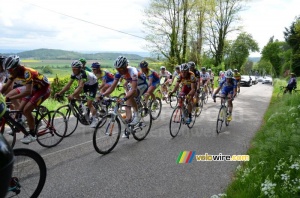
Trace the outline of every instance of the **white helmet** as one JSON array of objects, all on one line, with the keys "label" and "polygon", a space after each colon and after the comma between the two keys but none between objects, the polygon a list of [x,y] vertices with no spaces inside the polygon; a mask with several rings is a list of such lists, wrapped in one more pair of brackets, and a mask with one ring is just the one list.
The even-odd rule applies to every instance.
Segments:
[{"label": "white helmet", "polygon": [[230,70],[229,70],[225,72],[225,78],[233,78],[233,72]]},{"label": "white helmet", "polygon": [[187,63],[183,63],[182,65],[181,63],[181,71],[188,71],[189,69],[189,65]]},{"label": "white helmet", "polygon": [[119,68],[123,68],[128,66],[128,62],[127,58],[123,56],[119,56],[115,61],[114,66],[116,69]]}]

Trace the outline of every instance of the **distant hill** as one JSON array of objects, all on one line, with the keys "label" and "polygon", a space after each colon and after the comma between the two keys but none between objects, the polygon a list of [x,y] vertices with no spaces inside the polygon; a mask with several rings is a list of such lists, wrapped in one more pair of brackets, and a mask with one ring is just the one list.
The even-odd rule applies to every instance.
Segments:
[{"label": "distant hill", "polygon": [[249,57],[248,60],[254,62],[255,63],[260,61],[261,57]]},{"label": "distant hill", "polygon": [[[78,52],[61,50],[55,49],[38,49],[34,50],[26,51],[15,53],[21,57],[21,59],[26,59],[47,60],[73,60],[78,59],[83,57],[88,60],[113,60],[117,58],[117,57],[121,55],[125,55],[129,60],[139,60],[143,59],[143,57],[135,54],[117,53],[113,52],[93,53],[82,53]],[[9,54],[3,54],[6,55],[11,55]]]}]

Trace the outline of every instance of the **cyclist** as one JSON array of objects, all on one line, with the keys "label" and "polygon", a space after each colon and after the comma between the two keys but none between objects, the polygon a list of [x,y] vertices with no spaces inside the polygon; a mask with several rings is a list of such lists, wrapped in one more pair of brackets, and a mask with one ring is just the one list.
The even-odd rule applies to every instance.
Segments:
[{"label": "cyclist", "polygon": [[[236,95],[237,89],[237,85],[236,81],[233,77],[233,73],[231,70],[227,70],[225,73],[225,80],[222,80],[219,85],[219,86],[216,90],[213,95],[213,99],[217,98],[216,97],[216,95],[221,89],[221,93],[220,96],[223,97],[227,97],[228,99],[228,106],[229,114],[227,118],[228,121],[232,121],[233,104],[232,102],[234,98]],[[224,98],[221,98],[221,103],[223,103]]]},{"label": "cyclist", "polygon": [[177,80],[177,76],[180,75],[180,65],[179,65],[175,67],[175,70],[172,76],[172,83],[170,84],[173,84],[175,80],[176,78]]},{"label": "cyclist", "polygon": [[12,56],[7,57],[4,64],[6,69],[11,74],[6,84],[2,87],[1,93],[5,93],[11,87],[13,83],[16,79],[22,80],[23,86],[13,89],[6,94],[6,101],[13,101],[17,99],[22,99],[19,107],[18,107],[26,118],[28,123],[29,131],[25,133],[25,137],[20,142],[27,144],[36,140],[34,131],[35,127],[35,122],[34,118],[32,114],[33,109],[41,104],[45,100],[50,96],[50,84],[46,76],[42,75],[37,71],[28,67],[22,66],[20,64],[20,60],[19,56],[15,55],[10,55]]},{"label": "cyclist", "polygon": [[82,66],[83,64],[82,69],[89,72],[93,72],[91,71],[93,70],[88,67],[86,67],[86,63],[87,63],[85,58],[80,58],[79,60],[82,64]]},{"label": "cyclist", "polygon": [[219,83],[224,80],[225,80],[225,75],[224,77],[225,73],[226,72],[220,71],[219,74],[218,79],[218,83]]},{"label": "cyclist", "polygon": [[200,77],[200,85],[203,86],[204,86],[204,90],[207,95],[208,93],[208,84],[210,80],[210,77],[208,72],[206,72],[206,68],[204,67],[201,68]]},{"label": "cyclist", "polygon": [[290,73],[291,77],[288,82],[288,84],[284,92],[285,93],[288,91],[290,94],[292,91],[292,90],[297,88],[297,82],[296,77],[294,73]]},{"label": "cyclist", "polygon": [[167,99],[166,98],[166,96],[167,95],[163,94],[168,92],[167,87],[172,81],[172,74],[168,71],[167,71],[165,66],[161,66],[160,69],[160,76],[161,92],[163,95],[163,100]]},{"label": "cyclist", "polygon": [[101,83],[98,89],[100,90],[100,94],[104,93],[112,84],[114,80],[114,74],[106,70],[102,70],[99,62],[93,62],[91,68],[92,66],[92,70],[96,77],[97,77],[98,81],[102,81],[99,83]]},{"label": "cyclist", "polygon": [[[115,76],[115,78],[111,86],[102,94],[100,98],[107,96],[111,93],[113,92],[121,78],[122,77],[126,82],[131,84],[131,86],[130,90],[126,92],[126,96],[124,98],[120,99],[120,102],[126,102],[126,105],[133,107],[133,119],[132,119],[131,108],[126,108],[126,118],[127,122],[131,122],[128,124],[130,125],[134,125],[138,124],[141,118],[140,114],[138,112],[138,107],[135,98],[139,98],[141,95],[145,94],[148,88],[148,86],[145,75],[140,72],[134,67],[129,66],[127,58],[123,56],[119,56],[115,61],[114,66],[117,70],[118,71]],[[124,134],[123,137],[129,137]]]},{"label": "cyclist", "polygon": [[156,98],[154,92],[157,87],[158,86],[160,81],[159,80],[159,74],[154,70],[148,67],[148,63],[146,61],[142,61],[139,65],[142,71],[145,75],[148,80],[148,89],[146,93],[145,94],[145,103],[147,104],[149,96],[154,100],[152,101],[156,101]]},{"label": "cyclist", "polygon": [[208,69],[208,72],[210,76],[210,82],[211,88],[211,92],[214,93],[214,74],[211,69]]},{"label": "cyclist", "polygon": [[200,74],[199,70],[196,69],[196,66],[194,62],[190,61],[191,62],[188,62],[189,67],[191,72],[193,72],[195,76],[196,81],[196,85],[195,87],[196,91],[195,94],[196,102],[197,112],[199,109],[198,104],[200,89]]},{"label": "cyclist", "polygon": [[0,90],[1,90],[3,85],[7,80],[9,75],[7,71],[8,70],[5,70],[4,64],[3,64],[5,60],[6,56],[0,56]]},{"label": "cyclist", "polygon": [[[191,123],[192,119],[192,115],[191,114],[193,106],[191,100],[192,99],[194,95],[196,90],[195,86],[196,80],[195,76],[193,72],[189,71],[189,66],[187,63],[183,63],[181,66],[181,71],[179,76],[177,76],[177,81],[174,89],[168,94],[171,95],[176,92],[179,87],[180,83],[182,85],[181,92],[180,90],[179,96],[187,96],[186,97],[186,101],[188,105],[188,114],[189,112],[188,119],[186,120],[186,124],[187,124]],[[182,100],[181,97],[180,97],[179,102],[179,104],[182,104]]]},{"label": "cyclist", "polygon": [[235,70],[234,68],[234,75],[233,76],[237,83],[237,89],[239,92],[240,88],[240,85],[241,75],[236,68]]},{"label": "cyclist", "polygon": [[84,94],[85,93],[89,93],[87,99],[87,105],[90,110],[92,114],[92,121],[90,126],[91,128],[95,128],[97,124],[96,111],[92,104],[93,100],[95,99],[98,87],[97,77],[91,72],[90,72],[83,70],[83,66],[81,62],[81,61],[76,60],[71,63],[72,71],[69,82],[64,86],[62,90],[55,94],[55,97],[58,97],[62,95],[67,91],[68,91],[75,80],[79,81],[78,82],[78,86],[71,95],[67,96],[69,100],[73,100],[75,98],[79,98],[79,96],[83,89]]}]

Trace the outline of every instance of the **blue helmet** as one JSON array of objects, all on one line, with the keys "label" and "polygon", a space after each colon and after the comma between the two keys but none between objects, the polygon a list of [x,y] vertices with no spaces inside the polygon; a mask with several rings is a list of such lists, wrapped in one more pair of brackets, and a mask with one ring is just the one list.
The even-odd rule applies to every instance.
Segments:
[{"label": "blue helmet", "polygon": [[148,67],[148,63],[145,61],[143,61],[139,64],[140,68],[144,68]]},{"label": "blue helmet", "polygon": [[99,62],[95,62],[91,64],[93,65],[91,67],[95,69],[99,69],[101,66]]}]

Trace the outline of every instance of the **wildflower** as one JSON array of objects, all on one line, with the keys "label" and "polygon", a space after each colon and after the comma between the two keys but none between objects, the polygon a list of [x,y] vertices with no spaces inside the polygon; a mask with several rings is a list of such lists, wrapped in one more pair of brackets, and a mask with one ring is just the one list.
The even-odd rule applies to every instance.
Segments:
[{"label": "wildflower", "polygon": [[289,179],[289,175],[285,174],[281,174],[281,179],[284,181],[288,181]]},{"label": "wildflower", "polygon": [[298,163],[297,162],[293,164],[289,167],[292,169],[299,170],[300,167]]},{"label": "wildflower", "polygon": [[261,191],[265,194],[263,195],[270,196],[272,197],[275,193],[275,190],[276,184],[271,182],[268,177],[267,177],[264,183],[261,184]]}]

